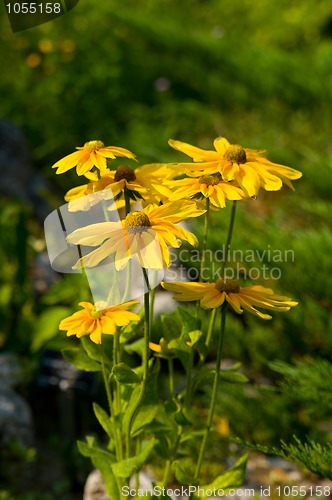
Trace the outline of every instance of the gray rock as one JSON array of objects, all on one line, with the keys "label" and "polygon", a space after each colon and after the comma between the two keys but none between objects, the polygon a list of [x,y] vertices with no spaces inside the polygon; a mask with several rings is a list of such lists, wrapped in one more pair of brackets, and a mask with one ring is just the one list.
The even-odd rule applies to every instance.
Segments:
[{"label": "gray rock", "polygon": [[14,354],[10,353],[0,353],[0,442],[4,443],[17,438],[23,446],[30,447],[33,443],[34,439],[32,413],[28,404],[21,396],[14,392],[13,388],[23,380],[23,370],[18,360]]},{"label": "gray rock", "polygon": [[93,470],[89,475],[87,479],[85,484],[84,491],[83,500],[110,500],[109,496],[107,495],[104,482],[101,474],[99,470]]},{"label": "gray rock", "polygon": [[33,431],[32,414],[29,406],[25,400],[19,395],[14,392],[3,380],[0,384],[0,440],[4,443],[14,439],[19,440],[22,445],[28,447],[32,446],[33,442]]}]

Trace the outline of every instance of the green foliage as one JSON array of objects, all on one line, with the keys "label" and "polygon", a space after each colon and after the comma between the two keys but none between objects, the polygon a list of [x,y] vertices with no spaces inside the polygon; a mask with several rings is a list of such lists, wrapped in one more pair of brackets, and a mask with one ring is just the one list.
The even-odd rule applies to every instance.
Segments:
[{"label": "green foliage", "polygon": [[[227,493],[230,489],[239,487],[243,484],[245,477],[246,466],[248,455],[243,455],[233,467],[219,476],[211,483],[207,485],[201,486],[201,490],[206,491],[216,488],[216,490],[220,489],[224,490],[224,493]],[[202,494],[194,495],[194,498],[207,498],[203,492]]]},{"label": "green foliage", "polygon": [[131,384],[136,384],[140,382],[140,378],[137,375],[129,366],[124,363],[120,363],[118,364],[113,366],[113,368],[111,374],[115,379],[116,381],[120,383]]},{"label": "green foliage", "polygon": [[71,363],[79,369],[90,372],[95,372],[101,370],[101,365],[93,360],[86,354],[82,348],[73,348],[69,349],[65,349],[61,351],[65,360]]},{"label": "green foliage", "polygon": [[35,352],[41,349],[49,340],[53,338],[57,335],[59,335],[59,325],[60,321],[70,314],[70,309],[62,306],[54,306],[54,307],[46,309],[41,313],[37,320],[35,325],[34,336],[32,340],[31,347],[32,352]]},{"label": "green foliage", "polygon": [[234,440],[249,449],[250,449],[268,454],[276,455],[296,463],[323,478],[332,479],[332,447],[330,443],[324,446],[311,440],[303,442],[295,436],[293,436],[296,443],[297,444],[281,442],[281,448],[260,445],[249,443],[239,439]]},{"label": "green foliage", "polygon": [[329,419],[332,411],[332,396],[331,392],[332,370],[332,363],[323,359],[316,359],[314,360],[309,358],[304,362],[299,362],[294,366],[278,361],[273,362],[269,364],[270,368],[283,375],[283,378],[279,383],[281,391],[294,401],[301,404],[314,419]]},{"label": "green foliage", "polygon": [[134,457],[113,464],[112,468],[116,476],[120,478],[125,478],[129,477],[134,473],[139,471],[148,458],[153,449],[155,445],[155,441],[156,440],[152,439],[148,442],[143,442],[142,447],[142,451]]}]

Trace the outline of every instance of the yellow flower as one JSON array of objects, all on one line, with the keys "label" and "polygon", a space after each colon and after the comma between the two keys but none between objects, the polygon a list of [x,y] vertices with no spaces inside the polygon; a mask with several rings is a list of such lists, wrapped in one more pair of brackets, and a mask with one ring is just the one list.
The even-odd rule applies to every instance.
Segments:
[{"label": "yellow flower", "polygon": [[[110,146],[105,147],[104,143],[98,140],[94,140],[85,143],[83,147],[76,147],[79,150],[66,156],[54,164],[52,168],[57,168],[56,174],[62,174],[76,166],[76,171],[78,175],[86,175],[93,167],[97,167],[101,172],[105,172],[107,168],[106,158],[114,159],[117,157],[125,157],[135,159],[135,155],[133,153],[126,149],[118,147]],[[96,180],[95,176],[91,176],[92,180]]]},{"label": "yellow flower", "polygon": [[220,307],[226,299],[236,313],[241,314],[245,310],[263,319],[271,319],[270,315],[262,313],[253,306],[257,306],[264,309],[282,312],[290,310],[290,308],[296,306],[298,303],[286,297],[275,294],[272,289],[259,286],[240,287],[237,281],[220,278],[214,283],[198,283],[194,282],[184,283],[180,282],[168,283],[161,283],[165,289],[180,294],[173,297],[177,300],[182,301],[200,301],[200,307],[208,309]]},{"label": "yellow flower", "polygon": [[128,325],[131,321],[140,320],[139,315],[127,310],[131,305],[139,303],[136,301],[131,301],[119,305],[103,309],[98,308],[103,305],[97,302],[95,305],[88,302],[80,302],[79,304],[83,309],[64,319],[60,322],[59,329],[67,332],[67,336],[75,335],[79,338],[86,335],[90,335],[90,339],[97,344],[102,344],[102,334],[114,335],[116,331],[116,327]]},{"label": "yellow flower", "polygon": [[223,182],[220,175],[204,175],[198,178],[196,177],[191,177],[179,180],[166,182],[168,186],[175,190],[169,197],[170,201],[194,197],[196,198],[201,195],[201,197],[209,198],[212,204],[217,207],[224,208],[226,205],[226,199],[235,200],[241,200],[245,195],[241,189],[227,182]]},{"label": "yellow flower", "polygon": [[185,203],[179,202],[170,202],[160,206],[154,205],[149,205],[142,210],[130,212],[124,220],[117,222],[106,222],[89,225],[76,230],[67,237],[68,242],[77,245],[100,246],[82,258],[75,264],[74,269],[78,269],[82,267],[93,267],[115,252],[115,266],[117,270],[124,268],[131,257],[135,254],[142,268],[160,269],[171,264],[168,245],[177,248],[181,246],[183,240],[194,246],[199,245],[196,236],[187,230],[175,224],[191,217],[198,217],[206,211],[199,209],[194,201],[189,201]]},{"label": "yellow flower", "polygon": [[[136,197],[147,197],[147,193],[145,189],[137,179],[134,171],[131,166],[122,165],[113,171],[107,169],[101,176],[100,179],[92,180],[88,183],[71,189],[65,194],[65,200],[69,202],[69,211],[75,211],[79,210],[86,211],[96,204],[102,199],[110,199],[117,197],[125,188],[133,192],[132,197],[136,199]],[[108,189],[111,190],[108,195],[106,192],[102,197],[93,195],[97,192],[104,191]]]},{"label": "yellow flower", "polygon": [[166,340],[163,338],[161,338],[158,344],[151,342],[149,342],[149,347],[150,349],[158,354],[162,354],[167,356],[167,355],[171,354],[171,350],[168,348],[168,344]]},{"label": "yellow flower", "polygon": [[301,177],[302,173],[291,168],[271,162],[265,158],[265,152],[248,149],[236,144],[230,144],[224,137],[220,137],[214,140],[214,144],[215,150],[204,150],[188,144],[177,141],[170,140],[169,143],[173,148],[182,152],[191,157],[195,163],[178,163],[182,168],[186,168],[190,171],[195,171],[197,176],[204,175],[211,175],[219,172],[225,181],[230,181],[235,180],[242,189],[250,196],[254,196],[258,194],[260,188],[270,191],[275,191],[281,189],[283,182],[294,190],[291,180],[297,179]]}]

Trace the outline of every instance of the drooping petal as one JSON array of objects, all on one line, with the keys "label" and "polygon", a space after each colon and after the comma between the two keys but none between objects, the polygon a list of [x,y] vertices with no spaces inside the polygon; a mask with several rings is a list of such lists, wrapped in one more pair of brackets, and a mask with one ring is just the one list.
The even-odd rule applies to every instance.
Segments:
[{"label": "drooping petal", "polygon": [[202,308],[217,308],[221,306],[224,303],[226,295],[224,291],[222,293],[215,288],[214,288],[207,291],[202,299],[201,298],[200,304]]},{"label": "drooping petal", "polygon": [[51,167],[53,168],[57,168],[56,174],[61,174],[66,172],[77,165],[80,160],[81,156],[82,158],[82,154],[79,150],[75,152],[70,154],[66,156],[57,162]]},{"label": "drooping petal", "polygon": [[207,151],[183,142],[171,140],[167,141],[171,147],[177,150],[182,152],[193,159],[195,161],[209,161],[214,160],[218,158],[218,153],[215,151]]},{"label": "drooping petal", "polygon": [[103,222],[89,225],[78,229],[68,235],[66,239],[69,243],[78,245],[95,246],[99,245],[108,238],[115,232],[120,235],[123,232],[122,227],[119,222]]}]

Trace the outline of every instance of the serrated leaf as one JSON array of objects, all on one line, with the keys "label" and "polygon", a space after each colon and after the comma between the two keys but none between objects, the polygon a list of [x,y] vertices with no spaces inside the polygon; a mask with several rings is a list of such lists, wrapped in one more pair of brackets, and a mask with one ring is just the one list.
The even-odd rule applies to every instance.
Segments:
[{"label": "serrated leaf", "polygon": [[33,339],[31,344],[31,348],[32,352],[38,351],[46,342],[50,340],[54,337],[59,334],[59,324],[61,321],[63,319],[71,313],[71,309],[61,306],[53,307],[42,312],[38,318],[35,325]]},{"label": "serrated leaf", "polygon": [[84,351],[82,348],[74,348],[70,349],[65,349],[61,351],[63,356],[65,360],[71,363],[79,369],[85,371],[92,372],[101,371],[101,365],[98,363],[90,359],[88,355]]},{"label": "serrated leaf", "polygon": [[117,477],[124,478],[130,477],[134,473],[140,470],[147,460],[151,452],[155,445],[155,439],[152,440],[143,444],[141,453],[140,453],[134,457],[118,462],[112,465],[113,472]]},{"label": "serrated leaf", "polygon": [[93,403],[93,409],[96,417],[101,426],[110,438],[114,436],[112,424],[109,416],[104,409],[100,407],[97,403]]},{"label": "serrated leaf", "polygon": [[115,365],[112,370],[112,374],[117,382],[127,384],[135,384],[140,383],[141,380],[138,376],[129,366],[124,363],[120,363],[116,365]]},{"label": "serrated leaf", "polygon": [[231,489],[239,487],[243,484],[245,478],[246,466],[248,455],[245,453],[233,467],[216,478],[213,482],[209,484],[204,486],[200,486],[199,494],[194,494],[194,499],[204,499],[209,497],[204,493],[210,490],[217,489],[223,490],[223,494],[225,494]]}]

